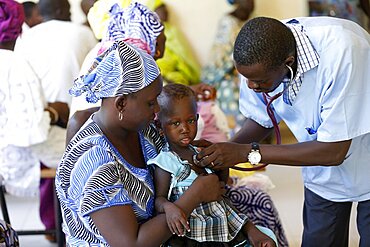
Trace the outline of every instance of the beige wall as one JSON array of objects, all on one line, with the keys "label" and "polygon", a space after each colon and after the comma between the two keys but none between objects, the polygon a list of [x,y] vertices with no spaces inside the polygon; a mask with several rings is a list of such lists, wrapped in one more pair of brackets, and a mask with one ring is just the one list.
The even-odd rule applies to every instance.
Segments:
[{"label": "beige wall", "polygon": [[[170,11],[170,21],[179,27],[179,29],[183,32],[200,63],[205,64],[215,34],[217,23],[223,14],[229,12],[233,8],[224,0],[162,0],[168,4]],[[267,16],[281,19],[299,16],[306,16],[307,14],[306,0],[255,0],[255,10],[252,16]],[[73,21],[79,22],[83,22],[84,17],[80,9],[80,0],[70,0],[72,8],[72,15]],[[145,2],[145,0],[140,0],[140,2]]]},{"label": "beige wall", "polygon": [[[181,29],[188,40],[195,53],[198,60],[202,65],[206,63],[211,44],[215,34],[217,23],[223,14],[230,12],[232,8],[225,0],[167,0],[166,2],[170,9],[171,17],[170,21],[175,24]],[[252,16],[267,16],[282,19],[297,16],[303,16],[307,15],[306,0],[255,0],[255,10]],[[289,6],[289,9],[285,6]]]}]

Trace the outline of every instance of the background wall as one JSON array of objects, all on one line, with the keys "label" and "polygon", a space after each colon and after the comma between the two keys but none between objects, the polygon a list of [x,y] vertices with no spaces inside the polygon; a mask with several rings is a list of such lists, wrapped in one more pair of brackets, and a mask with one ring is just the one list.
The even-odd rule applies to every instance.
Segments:
[{"label": "background wall", "polygon": [[[232,10],[232,6],[229,5],[226,0],[162,0],[168,5],[170,13],[170,21],[182,31],[200,64],[204,65],[207,60],[209,51],[215,34],[218,21],[222,16]],[[307,4],[307,0],[255,0],[255,10],[252,16],[266,16],[281,19],[299,16],[306,16],[308,12]],[[72,21],[80,23],[84,22],[85,17],[80,8],[80,0],[69,0],[71,5]],[[137,1],[145,3],[146,0],[139,0]],[[23,2],[25,0],[18,0],[19,2]],[[39,0],[30,0],[36,2]]]},{"label": "background wall", "polygon": [[[222,15],[231,11],[233,7],[228,4],[226,0],[163,0],[168,6],[170,13],[170,21],[180,29],[189,43],[194,52],[194,53],[200,64],[204,65],[207,59],[210,48],[215,34],[218,21],[222,16]],[[255,0],[255,10],[253,16],[267,16],[281,19],[299,16],[306,16],[308,12],[307,9],[307,0]],[[83,23],[84,19],[83,13],[80,9],[80,0],[70,0],[73,21],[79,22]],[[138,0],[141,2],[145,2],[145,0]]]}]

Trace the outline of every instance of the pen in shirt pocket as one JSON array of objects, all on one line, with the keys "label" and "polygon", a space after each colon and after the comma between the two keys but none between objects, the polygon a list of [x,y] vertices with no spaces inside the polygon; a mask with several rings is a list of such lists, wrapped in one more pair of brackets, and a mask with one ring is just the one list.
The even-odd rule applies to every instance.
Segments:
[{"label": "pen in shirt pocket", "polygon": [[305,129],[307,130],[308,134],[312,135],[315,134],[316,134],[317,130],[311,127],[306,127]]}]

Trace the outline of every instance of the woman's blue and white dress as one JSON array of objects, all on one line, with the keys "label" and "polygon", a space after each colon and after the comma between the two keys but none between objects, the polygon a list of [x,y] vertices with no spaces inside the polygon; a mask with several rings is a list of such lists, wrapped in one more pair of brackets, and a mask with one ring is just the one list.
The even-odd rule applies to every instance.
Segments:
[{"label": "woman's blue and white dress", "polygon": [[[105,208],[121,205],[130,205],[133,209],[139,224],[144,222],[153,216],[154,208],[154,186],[151,168],[141,169],[129,164],[120,154],[104,135],[98,125],[90,118],[70,142],[58,168],[56,178],[56,188],[63,215],[63,229],[67,238],[67,242],[69,246],[109,246],[95,225],[90,216],[92,212]],[[145,161],[156,156],[157,153],[152,145],[146,140],[142,134],[139,134],[142,149]]]}]

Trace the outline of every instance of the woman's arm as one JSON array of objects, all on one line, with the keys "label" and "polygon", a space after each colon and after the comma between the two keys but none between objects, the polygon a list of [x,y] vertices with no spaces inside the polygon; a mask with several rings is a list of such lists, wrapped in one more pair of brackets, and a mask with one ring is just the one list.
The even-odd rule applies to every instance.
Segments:
[{"label": "woman's arm", "polygon": [[[90,214],[91,217],[98,229],[110,246],[114,247],[121,246],[127,246],[131,247],[140,246],[154,246],[156,247],[167,240],[172,234],[167,225],[165,214],[160,214],[140,225],[138,223],[135,214],[130,205],[126,205],[124,206],[114,206],[96,211]],[[206,176],[199,176],[190,187],[175,203],[186,215],[188,217],[192,211],[199,203],[220,200],[222,195],[225,191],[221,185],[216,175],[208,175]]]}]

